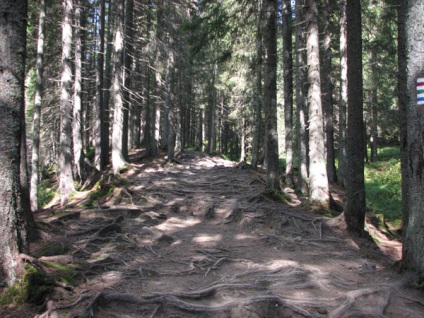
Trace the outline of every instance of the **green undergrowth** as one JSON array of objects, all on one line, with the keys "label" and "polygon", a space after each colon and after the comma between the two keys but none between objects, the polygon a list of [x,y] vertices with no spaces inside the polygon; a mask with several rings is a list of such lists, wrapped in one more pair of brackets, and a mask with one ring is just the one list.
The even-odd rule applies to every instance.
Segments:
[{"label": "green undergrowth", "polygon": [[291,197],[288,195],[284,193],[271,189],[266,189],[263,193],[264,196],[274,201],[282,203],[286,203],[291,202]]},{"label": "green undergrowth", "polygon": [[126,186],[128,184],[126,180],[117,177],[109,174],[106,174],[101,176],[92,188],[92,191],[87,198],[87,200],[84,205],[86,207],[92,207],[100,204],[102,200],[105,200],[113,194],[115,188]]},{"label": "green undergrowth", "polygon": [[400,159],[400,152],[399,148],[393,147],[387,147],[379,150],[378,155],[379,161],[365,164],[365,183],[367,206],[375,215],[381,215],[387,221],[391,223],[396,227],[400,226],[402,217],[401,204],[401,182]]},{"label": "green undergrowth", "polygon": [[21,281],[7,288],[0,296],[0,305],[19,305],[25,303],[31,303],[37,305],[42,304],[46,298],[53,292],[53,284],[52,280],[39,270],[31,265],[25,265],[25,273],[22,278]]},{"label": "green undergrowth", "polygon": [[63,264],[55,262],[47,261],[41,261],[41,263],[46,271],[51,275],[54,276],[57,281],[64,283],[68,285],[73,285],[74,281],[73,277],[75,272],[75,266],[71,264]]},{"label": "green undergrowth", "polygon": [[38,188],[38,194],[37,192],[38,202],[40,207],[44,207],[45,206],[53,200],[58,193],[58,190],[57,183],[53,183],[51,179],[46,179],[41,182],[41,183]]}]

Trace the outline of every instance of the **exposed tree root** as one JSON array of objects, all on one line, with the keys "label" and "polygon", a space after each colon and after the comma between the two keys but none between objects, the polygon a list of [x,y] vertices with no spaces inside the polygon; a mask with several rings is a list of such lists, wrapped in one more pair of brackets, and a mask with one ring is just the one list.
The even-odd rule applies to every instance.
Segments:
[{"label": "exposed tree root", "polygon": [[[132,294],[126,293],[100,293],[91,301],[79,318],[84,318],[95,317],[95,313],[99,305],[106,306],[112,302],[117,303],[139,305],[147,305],[158,304],[164,307],[170,306],[182,311],[200,314],[215,313],[223,313],[237,307],[243,307],[260,303],[273,303],[276,312],[282,309],[277,307],[286,308],[296,314],[296,317],[325,317],[313,309],[316,305],[310,304],[312,308],[310,310],[301,308],[305,303],[308,304],[308,300],[300,300],[292,299],[278,295],[266,294],[262,294],[250,296],[240,299],[231,300],[219,305],[206,305],[193,303],[180,299],[182,295],[174,294],[162,294],[143,297],[137,297]],[[186,297],[190,294],[184,294],[186,299],[194,299],[191,297]]]},{"label": "exposed tree root", "polygon": [[47,301],[46,306],[47,311],[42,314],[38,315],[37,315],[33,318],[54,318],[59,317],[57,310],[69,309],[78,305],[83,301],[91,297],[91,295],[87,294],[83,294],[77,297],[77,299],[70,303],[64,304],[56,304],[51,300]]},{"label": "exposed tree root", "polygon": [[384,313],[385,309],[389,303],[390,299],[391,291],[391,287],[376,287],[350,291],[346,293],[346,298],[345,302],[329,313],[328,318],[338,318],[345,317],[349,311],[358,312],[362,314],[366,314],[368,318],[369,317],[384,317]]}]

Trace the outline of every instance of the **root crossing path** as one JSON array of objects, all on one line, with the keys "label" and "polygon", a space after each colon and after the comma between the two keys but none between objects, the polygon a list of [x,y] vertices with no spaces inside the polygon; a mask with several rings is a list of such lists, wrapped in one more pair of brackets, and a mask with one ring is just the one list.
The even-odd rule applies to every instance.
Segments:
[{"label": "root crossing path", "polygon": [[351,237],[329,226],[326,218],[306,212],[300,205],[277,203],[263,195],[265,184],[263,175],[259,172],[243,169],[224,159],[195,152],[182,152],[176,163],[146,161],[133,153],[132,168],[121,175],[122,183],[104,198],[100,198],[89,208],[78,205],[54,216],[44,216],[43,222],[53,233],[50,239],[63,245],[62,249],[50,257],[54,260],[64,259],[73,269],[74,289],[53,297],[40,317],[126,317],[238,317],[242,318],[277,317],[424,317],[424,301],[421,294],[408,286],[408,279],[395,273],[390,267],[394,261],[380,251],[372,241]]}]

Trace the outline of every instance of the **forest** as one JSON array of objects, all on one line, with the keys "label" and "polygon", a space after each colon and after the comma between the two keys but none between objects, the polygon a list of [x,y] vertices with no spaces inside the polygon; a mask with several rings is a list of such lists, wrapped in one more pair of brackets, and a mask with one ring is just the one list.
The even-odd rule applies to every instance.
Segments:
[{"label": "forest", "polygon": [[48,0],[26,1],[3,0],[0,4],[0,206],[0,317],[367,317],[424,316],[424,61],[424,5],[421,0]]}]

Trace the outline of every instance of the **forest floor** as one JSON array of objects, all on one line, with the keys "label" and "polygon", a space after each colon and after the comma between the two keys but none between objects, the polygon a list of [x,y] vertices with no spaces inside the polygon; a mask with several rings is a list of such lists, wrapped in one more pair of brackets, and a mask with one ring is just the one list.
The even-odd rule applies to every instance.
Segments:
[{"label": "forest floor", "polygon": [[66,209],[52,208],[36,213],[37,221],[50,236],[32,245],[32,252],[48,271],[49,262],[61,263],[72,269],[72,290],[58,287],[48,303],[43,308],[27,306],[0,309],[0,317],[102,317],[107,318],[152,317],[255,317],[424,317],[424,294],[413,287],[411,275],[398,273],[393,266],[399,259],[401,244],[370,223],[366,224],[375,241],[347,234],[339,218],[329,218],[313,213],[302,205],[293,192],[291,202],[287,204],[275,202],[263,194],[265,187],[265,173],[241,167],[230,161],[192,151],[185,151],[178,158],[178,162],[167,163],[163,160],[147,161],[141,152],[131,153],[132,168],[121,174],[117,182],[112,175],[106,182],[117,184],[104,197],[91,198],[90,208],[86,208],[90,191],[78,193]]}]

